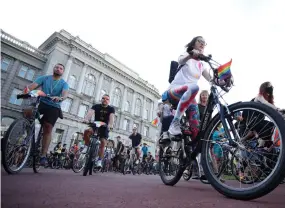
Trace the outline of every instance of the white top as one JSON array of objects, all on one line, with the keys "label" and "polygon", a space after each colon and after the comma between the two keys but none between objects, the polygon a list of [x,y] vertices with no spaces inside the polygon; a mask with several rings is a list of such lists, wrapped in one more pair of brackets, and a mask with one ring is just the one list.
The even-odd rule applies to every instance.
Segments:
[{"label": "white top", "polygon": [[187,60],[185,64],[185,62],[184,59],[188,56],[190,55],[186,52],[185,53],[180,56],[179,55],[178,61],[179,65],[186,64],[179,70],[174,79],[171,83],[168,89],[174,88],[182,86],[186,84],[193,83],[197,84],[197,83],[200,78],[202,74],[205,69],[204,65],[203,65],[202,61],[193,59],[192,58]]}]

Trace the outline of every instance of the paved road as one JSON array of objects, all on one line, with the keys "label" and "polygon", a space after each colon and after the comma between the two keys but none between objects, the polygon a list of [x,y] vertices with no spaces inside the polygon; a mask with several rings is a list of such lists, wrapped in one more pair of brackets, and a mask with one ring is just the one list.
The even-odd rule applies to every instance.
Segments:
[{"label": "paved road", "polygon": [[275,191],[268,195],[257,200],[244,202],[226,198],[215,191],[210,185],[206,185],[196,181],[187,182],[182,179],[175,187],[170,187],[163,185],[158,176],[148,176],[144,175],[138,176],[107,173],[84,177],[80,174],[76,174],[68,170],[57,170],[45,169],[39,174],[33,174],[31,169],[26,169],[18,175],[8,175],[1,169],[2,181],[2,208],[34,208],[50,208],[54,207],[59,208],[65,207],[96,208],[155,208],[163,208],[216,207],[220,208],[227,207],[233,208],[240,207],[252,208],[285,207],[285,184],[278,187]]}]

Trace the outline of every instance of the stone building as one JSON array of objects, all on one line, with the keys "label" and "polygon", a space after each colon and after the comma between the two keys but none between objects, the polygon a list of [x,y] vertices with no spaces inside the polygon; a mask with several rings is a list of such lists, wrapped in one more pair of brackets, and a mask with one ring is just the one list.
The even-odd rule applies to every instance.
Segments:
[{"label": "stone building", "polygon": [[63,78],[69,83],[70,89],[69,97],[62,104],[64,119],[58,119],[53,131],[53,136],[50,151],[58,141],[67,142],[68,147],[76,141],[81,141],[83,132],[86,126],[81,122],[87,111],[94,104],[99,102],[102,95],[106,93],[110,95],[111,104],[116,109],[114,130],[110,135],[110,139],[114,139],[119,134],[126,145],[130,144],[129,136],[134,125],[138,127],[139,132],[143,135],[143,140],[151,146],[151,151],[154,155],[154,148],[156,137],[157,128],[151,125],[151,121],[156,117],[156,109],[158,100],[160,96],[158,91],[155,87],[139,77],[139,74],[129,68],[108,54],[104,54],[94,48],[79,38],[73,36],[64,30],[52,34],[43,44],[36,48],[25,42],[20,40],[1,30],[1,133],[6,129],[13,120],[21,117],[22,100],[17,100],[15,96],[22,91],[25,86],[33,81],[36,77],[46,74],[52,74],[53,68],[56,63],[61,63],[65,65],[65,70]]}]

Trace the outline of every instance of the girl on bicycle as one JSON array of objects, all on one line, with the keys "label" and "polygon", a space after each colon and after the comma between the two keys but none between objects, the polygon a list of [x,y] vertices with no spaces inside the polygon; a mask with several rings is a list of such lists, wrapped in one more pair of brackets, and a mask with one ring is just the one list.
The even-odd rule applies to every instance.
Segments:
[{"label": "girl on bicycle", "polygon": [[195,97],[199,90],[198,82],[202,74],[206,80],[209,81],[211,80],[210,74],[208,73],[203,64],[198,58],[199,54],[203,54],[206,43],[202,36],[197,36],[191,40],[191,42],[186,45],[186,52],[179,56],[178,60],[179,66],[183,65],[180,70],[176,74],[174,79],[171,83],[167,90],[162,95],[162,101],[164,102],[168,101],[173,104],[174,103],[178,104],[175,114],[168,131],[172,135],[177,135],[181,134],[180,123],[181,118],[185,111],[189,108],[192,126],[192,139],[195,139],[198,133],[199,129],[199,113],[198,106],[196,102]]}]

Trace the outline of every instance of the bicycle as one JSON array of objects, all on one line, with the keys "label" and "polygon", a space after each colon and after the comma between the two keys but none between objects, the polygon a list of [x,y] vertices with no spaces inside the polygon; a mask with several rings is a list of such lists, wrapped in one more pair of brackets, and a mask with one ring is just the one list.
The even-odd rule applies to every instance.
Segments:
[{"label": "bicycle", "polygon": [[[218,93],[218,86],[226,93],[229,92],[233,84],[232,80],[228,79],[225,85],[219,84],[217,81],[211,82],[211,91],[205,113],[200,126],[200,131],[196,139],[192,140],[190,135],[184,130],[188,128],[186,120],[187,116],[183,115],[181,122],[182,135],[176,136],[167,141],[163,141],[161,136],[160,141],[159,166],[161,179],[165,185],[175,185],[180,179],[186,167],[190,165],[192,160],[195,160],[196,156],[201,153],[201,162],[204,174],[211,185],[220,193],[230,198],[242,200],[249,200],[261,197],[269,193],[276,188],[285,177],[285,166],[281,165],[285,163],[285,149],[280,147],[277,164],[267,177],[264,176],[265,180],[260,182],[253,187],[242,187],[240,182],[237,187],[229,187],[236,184],[231,181],[229,183],[223,182],[220,179],[223,169],[217,174],[212,169],[212,160],[209,149],[212,147],[212,137],[213,133],[219,124],[222,124],[227,138],[229,142],[227,144],[230,148],[229,154],[234,157],[238,150],[247,151],[247,149],[240,140],[240,136],[237,131],[234,124],[237,120],[236,114],[250,112],[254,119],[251,123],[247,124],[249,129],[245,129],[245,133],[254,127],[254,124],[258,126],[262,118],[258,116],[263,114],[263,118],[269,120],[278,129],[280,136],[281,144],[285,143],[285,123],[280,113],[272,108],[260,103],[252,102],[239,102],[229,105],[227,103],[223,104],[220,99],[223,96]],[[218,80],[218,68],[220,64],[213,60],[211,55],[208,56],[200,55],[199,59],[209,64],[214,76],[214,80]],[[218,113],[210,120],[216,105]],[[166,179],[167,175],[174,175],[174,179]],[[174,108],[178,104],[172,101],[171,102]]]},{"label": "bicycle", "polygon": [[100,142],[97,132],[99,128],[107,128],[107,124],[103,122],[99,121],[94,121],[94,123],[88,123],[88,126],[92,128],[94,133],[91,135],[90,139],[90,143],[87,149],[85,157],[85,163],[83,172],[83,176],[86,176],[89,170],[89,175],[92,175],[93,164],[95,161],[95,157],[98,155]]},{"label": "bicycle", "polygon": [[[40,98],[45,97],[51,99],[53,98],[51,97],[40,90],[33,90],[26,94],[21,94],[17,95],[17,99],[23,99],[29,101],[28,108],[23,110],[25,117],[15,120],[9,127],[3,138],[2,163],[5,170],[8,174],[13,174],[17,173],[21,171],[25,165],[30,155],[31,155],[32,159],[32,165],[34,173],[38,173],[40,169],[39,161],[40,159],[40,155],[41,141],[43,137],[43,131],[42,122],[38,108],[40,102]],[[36,120],[38,120],[41,126],[36,140],[35,129]],[[10,139],[17,138],[17,134],[22,134],[19,141],[15,144],[11,144]],[[17,165],[16,169],[11,169],[11,165]],[[13,155],[16,154],[16,161],[14,160]],[[19,164],[19,155],[21,155]],[[12,151],[9,149],[13,147]]]}]

